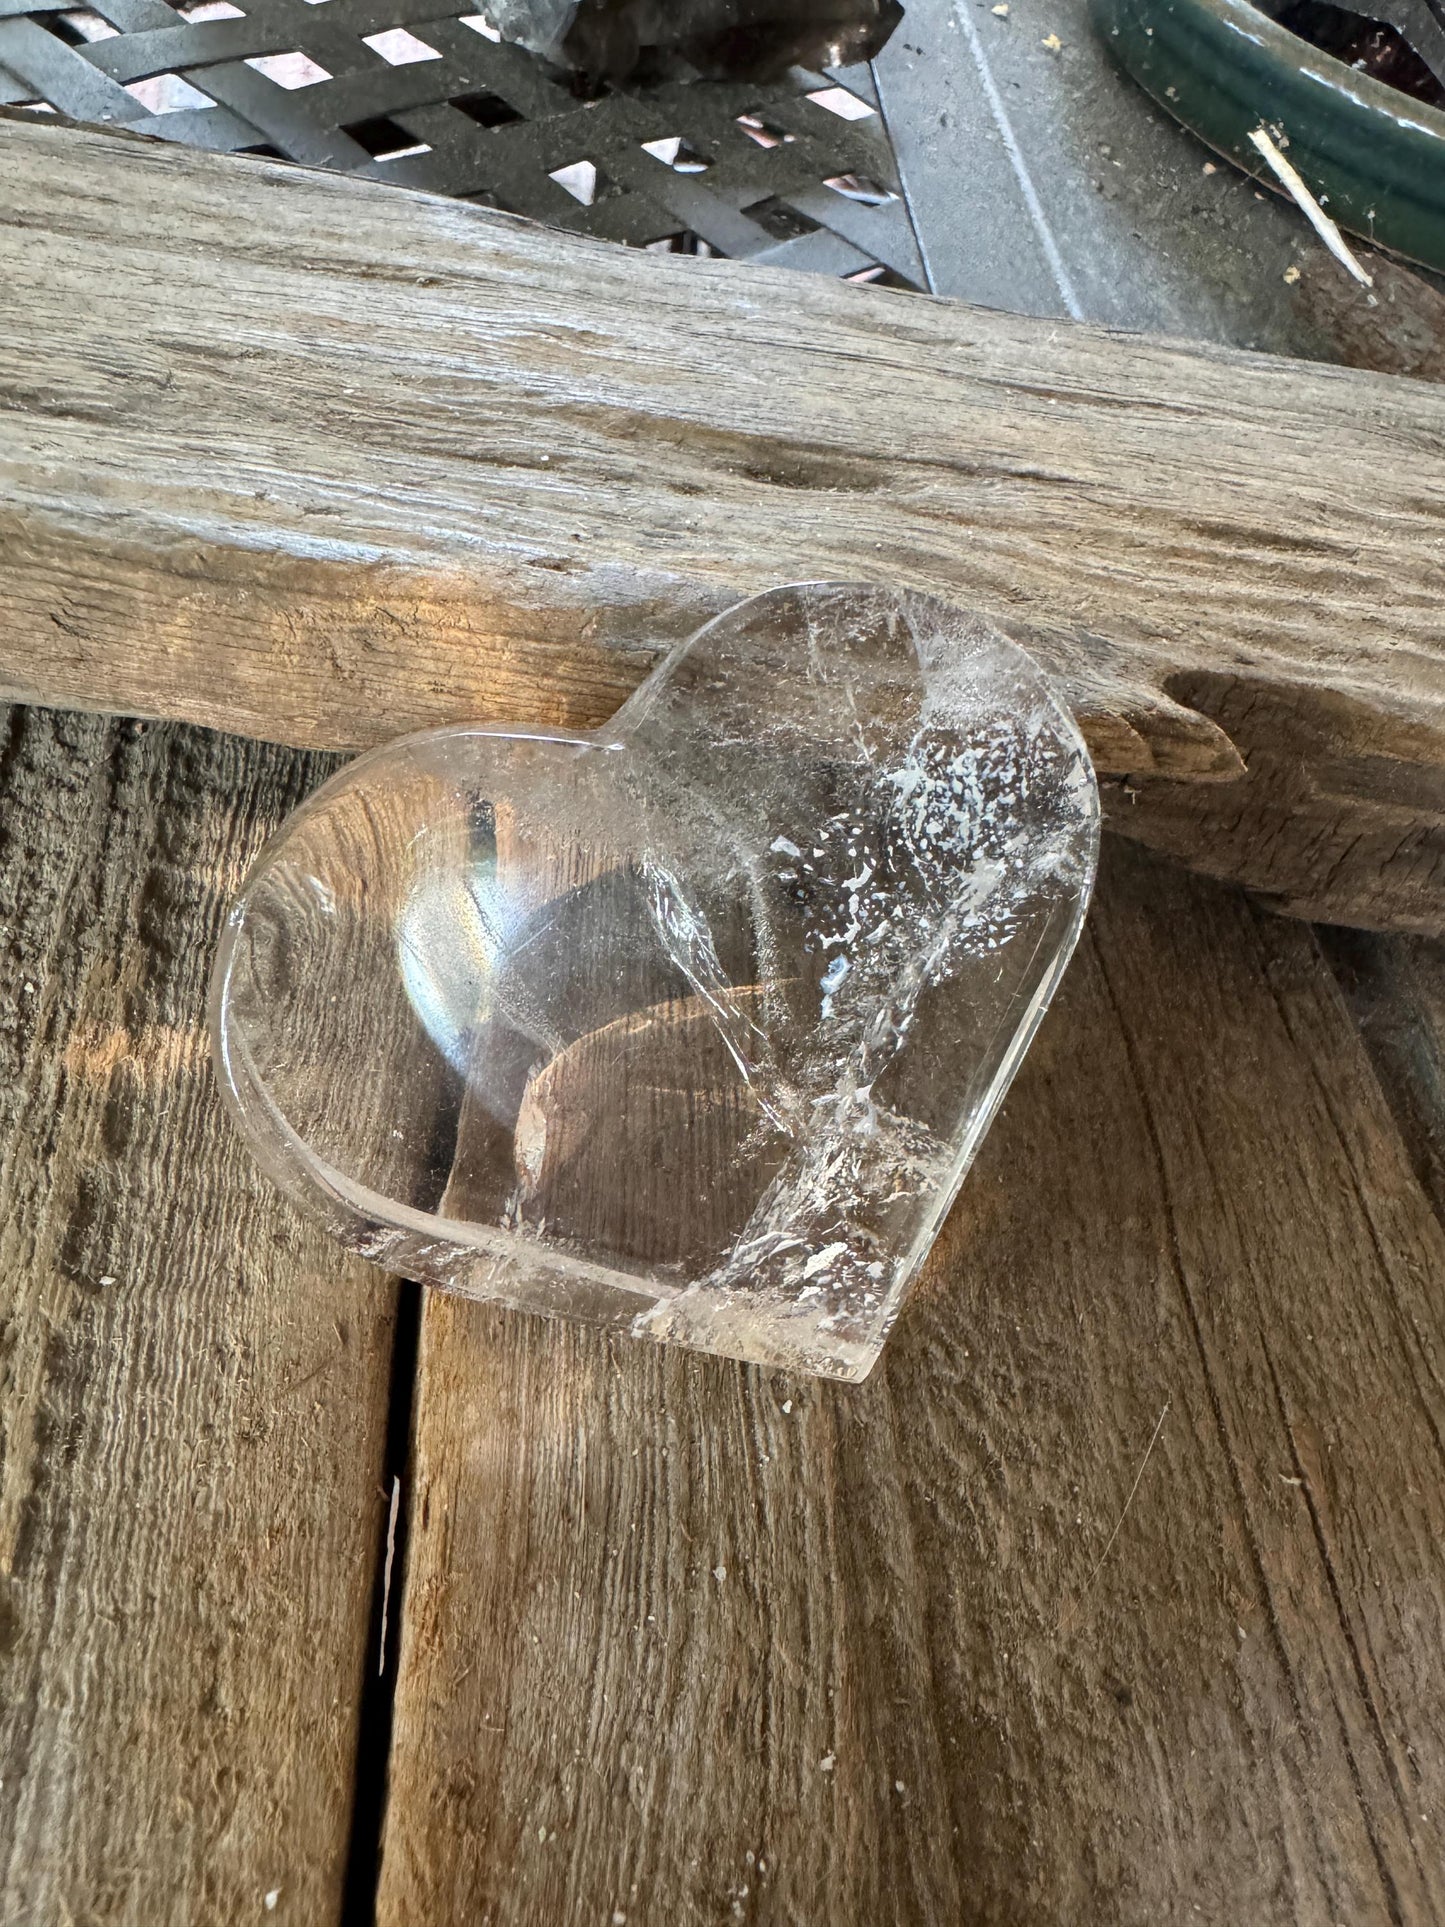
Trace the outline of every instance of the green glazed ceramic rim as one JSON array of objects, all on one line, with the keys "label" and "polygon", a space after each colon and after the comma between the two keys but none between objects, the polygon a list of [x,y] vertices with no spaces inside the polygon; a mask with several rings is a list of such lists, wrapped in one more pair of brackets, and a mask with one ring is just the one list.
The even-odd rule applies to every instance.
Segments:
[{"label": "green glazed ceramic rim", "polygon": [[1277,184],[1248,138],[1257,126],[1283,130],[1288,139],[1288,157],[1337,224],[1364,239],[1445,272],[1445,112],[1415,101],[1316,49],[1243,0],[1089,0],[1095,23],[1116,60],[1157,102],[1217,151],[1274,188]]}]

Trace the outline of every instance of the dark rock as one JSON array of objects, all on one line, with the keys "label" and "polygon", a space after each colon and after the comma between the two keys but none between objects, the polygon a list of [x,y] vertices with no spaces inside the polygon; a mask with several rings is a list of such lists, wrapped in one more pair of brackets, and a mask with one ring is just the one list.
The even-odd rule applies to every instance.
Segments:
[{"label": "dark rock", "polygon": [[488,15],[505,37],[526,46],[589,85],[630,80],[644,82],[697,76],[764,81],[780,77],[792,64],[818,69],[869,59],[882,48],[903,16],[899,0],[493,0]]}]

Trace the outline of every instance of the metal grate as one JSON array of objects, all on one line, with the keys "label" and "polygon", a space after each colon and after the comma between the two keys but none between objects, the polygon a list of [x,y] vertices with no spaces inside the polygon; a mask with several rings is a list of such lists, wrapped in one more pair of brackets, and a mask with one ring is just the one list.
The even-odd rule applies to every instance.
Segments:
[{"label": "metal grate", "polygon": [[867,67],[827,76],[796,70],[785,84],[762,86],[701,81],[622,91],[582,103],[532,54],[500,41],[481,14],[438,14],[436,0],[213,0],[173,7],[164,0],[100,0],[82,9],[58,0],[0,0],[0,103],[111,124],[213,150],[261,153],[478,201],[562,227],[636,245],[763,260],[843,277],[924,285],[923,271]]}]

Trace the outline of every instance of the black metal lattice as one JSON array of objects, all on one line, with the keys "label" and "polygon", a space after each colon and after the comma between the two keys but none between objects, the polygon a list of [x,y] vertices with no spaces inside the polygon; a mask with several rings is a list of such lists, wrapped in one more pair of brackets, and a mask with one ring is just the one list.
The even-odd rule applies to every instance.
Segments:
[{"label": "black metal lattice", "polygon": [[765,260],[838,276],[922,285],[924,276],[867,68],[830,76],[796,71],[786,83],[764,86],[702,81],[615,92],[581,103],[542,61],[498,39],[482,15],[439,12],[437,0],[205,0],[173,7],[164,0],[98,0],[82,9],[58,0],[0,0],[0,103],[102,122],[214,150],[259,153],[476,200],[561,227],[629,243]]}]

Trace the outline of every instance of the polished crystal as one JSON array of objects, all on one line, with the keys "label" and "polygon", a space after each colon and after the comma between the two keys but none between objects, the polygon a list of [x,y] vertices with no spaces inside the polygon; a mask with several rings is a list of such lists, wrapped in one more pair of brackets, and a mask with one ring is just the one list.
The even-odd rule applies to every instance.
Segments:
[{"label": "polished crystal", "polygon": [[217,965],[213,1016],[221,1080],[262,1163],[348,1245],[390,1269],[471,1295],[620,1326],[640,1336],[854,1380],[872,1365],[1062,971],[1079,933],[1096,863],[1099,803],[1088,756],[1069,714],[1034,660],[979,618],[928,598],[865,586],[819,584],[775,590],[738,605],[664,660],[608,727],[591,735],[459,725],[414,736],[361,758],[316,793],[262,855],[230,916]]}]

